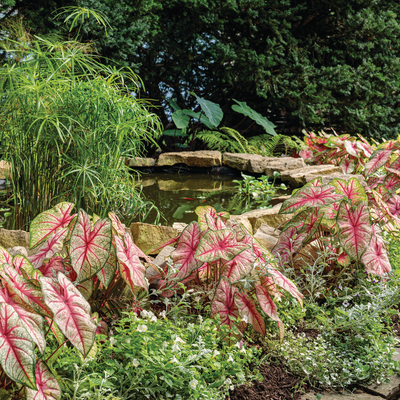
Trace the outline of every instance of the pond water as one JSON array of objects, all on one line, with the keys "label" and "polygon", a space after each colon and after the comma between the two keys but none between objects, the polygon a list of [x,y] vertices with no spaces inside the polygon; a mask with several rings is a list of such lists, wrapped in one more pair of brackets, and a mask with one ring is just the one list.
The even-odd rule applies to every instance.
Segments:
[{"label": "pond water", "polygon": [[[198,174],[181,174],[159,173],[151,173],[153,174],[143,175],[139,183],[143,186],[143,194],[147,200],[152,200],[164,216],[165,220],[160,220],[161,224],[171,226],[175,222],[189,223],[192,221],[197,220],[197,216],[194,212],[197,206],[211,205],[218,212],[227,210],[230,214],[237,215],[252,209],[258,208],[257,204],[247,197],[239,195],[237,187],[238,183],[233,182],[233,180],[240,180],[240,177],[231,176]],[[145,222],[149,222],[154,221],[155,213],[151,213]]]}]

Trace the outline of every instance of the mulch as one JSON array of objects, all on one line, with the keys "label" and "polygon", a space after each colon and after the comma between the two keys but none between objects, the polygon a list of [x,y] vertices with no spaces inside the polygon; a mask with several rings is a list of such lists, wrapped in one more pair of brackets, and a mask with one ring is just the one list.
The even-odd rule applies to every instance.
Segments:
[{"label": "mulch", "polygon": [[234,391],[230,392],[229,400],[296,400],[300,399],[299,387],[295,386],[299,383],[300,379],[291,375],[284,370],[283,366],[273,363],[260,367],[260,372],[263,377],[263,382],[253,381],[251,386],[247,385],[243,385],[236,387]]}]

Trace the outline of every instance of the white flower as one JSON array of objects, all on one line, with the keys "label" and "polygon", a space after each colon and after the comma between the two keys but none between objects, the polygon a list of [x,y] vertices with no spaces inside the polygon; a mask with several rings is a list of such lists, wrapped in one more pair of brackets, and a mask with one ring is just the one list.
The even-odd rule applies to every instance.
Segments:
[{"label": "white flower", "polygon": [[136,358],[132,361],[132,363],[135,368],[139,366],[140,363],[139,362]]},{"label": "white flower", "polygon": [[234,386],[232,384],[229,389],[232,391],[234,390]]},{"label": "white flower", "polygon": [[198,317],[200,323],[204,322],[203,321],[203,318],[200,314]]},{"label": "white flower", "polygon": [[216,350],[214,350],[213,356],[216,357],[218,355],[220,355],[220,352]]},{"label": "white flower", "polygon": [[227,378],[224,383],[227,385],[231,385],[232,384],[232,380],[229,378]]},{"label": "white flower", "polygon": [[245,315],[242,317],[242,321],[246,323],[248,323],[249,322],[248,317],[249,316]]},{"label": "white flower", "polygon": [[185,341],[184,341],[179,337],[177,336],[175,340],[174,339],[174,344],[181,343],[183,343],[184,345]]},{"label": "white flower", "polygon": [[246,351],[244,347],[242,347],[240,351],[242,353],[246,353]]},{"label": "white flower", "polygon": [[236,347],[239,349],[241,349],[242,346],[240,342],[238,342],[235,344],[235,348]]},{"label": "white flower", "polygon": [[196,389],[198,382],[196,379],[194,379],[189,382],[189,387],[193,389]]},{"label": "white flower", "polygon": [[170,361],[173,363],[179,363],[179,362],[175,356],[174,356],[172,360]]},{"label": "white flower", "polygon": [[129,344],[130,344],[131,340],[129,337],[127,340],[126,338],[126,343]]},{"label": "white flower", "polygon": [[160,311],[159,317],[161,318],[165,318],[166,316],[166,311],[165,310],[161,312]]},{"label": "white flower", "polygon": [[150,319],[150,322],[154,322],[153,323],[157,321],[157,317],[156,316],[152,316]]},{"label": "white flower", "polygon": [[138,325],[137,329],[135,329],[139,332],[146,332],[148,329],[149,328],[145,325]]},{"label": "white flower", "polygon": [[109,341],[110,339],[110,344],[113,346],[117,341],[114,337],[110,337]]},{"label": "white flower", "polygon": [[229,355],[229,359],[228,357],[227,362],[233,362],[234,361],[231,355]]},{"label": "white flower", "polygon": [[175,343],[174,343],[172,347],[172,351],[175,352],[179,352],[180,350],[179,345]]}]

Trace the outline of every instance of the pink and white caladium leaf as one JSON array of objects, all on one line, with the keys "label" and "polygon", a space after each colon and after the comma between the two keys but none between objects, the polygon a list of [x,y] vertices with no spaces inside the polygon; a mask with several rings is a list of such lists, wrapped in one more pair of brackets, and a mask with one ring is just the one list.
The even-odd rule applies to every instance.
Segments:
[{"label": "pink and white caladium leaf", "polygon": [[332,185],[336,187],[336,191],[342,194],[350,200],[352,205],[356,205],[362,201],[368,201],[368,198],[366,192],[357,178],[354,177],[348,180],[348,181],[336,178],[332,180]]},{"label": "pink and white caladium leaf", "polygon": [[265,336],[265,325],[264,320],[258,311],[255,304],[253,300],[244,294],[245,293],[236,292],[234,297],[236,306],[238,310],[239,314],[242,319],[247,318],[248,323],[251,324],[256,331]]},{"label": "pink and white caladium leaf", "polygon": [[349,265],[351,261],[351,260],[347,253],[343,251],[338,255],[337,262],[341,265],[345,267]]},{"label": "pink and white caladium leaf", "polygon": [[342,168],[344,173],[349,174],[353,173],[356,165],[354,160],[353,159],[349,157],[346,157],[341,160],[340,165]]},{"label": "pink and white caladium leaf", "polygon": [[196,259],[203,262],[212,262],[221,259],[229,261],[246,249],[250,248],[250,245],[236,241],[236,233],[232,230],[226,229],[215,231],[207,231],[201,239],[197,250],[195,254]]},{"label": "pink and white caladium leaf", "polygon": [[279,212],[279,213],[284,214],[292,213],[300,211],[306,208],[315,207],[320,207],[328,205],[343,199],[343,195],[335,192],[336,188],[332,185],[327,184],[322,186],[306,186],[300,189],[292,196],[283,203]]},{"label": "pink and white caladium leaf", "polygon": [[213,207],[209,206],[200,206],[195,209],[195,212],[198,216],[198,222],[202,231],[209,229],[206,218],[206,214],[207,215],[211,218],[217,219],[218,215]]},{"label": "pink and white caladium leaf", "polygon": [[396,194],[393,194],[387,202],[387,205],[390,212],[393,216],[398,217],[400,216],[400,196]]},{"label": "pink and white caladium leaf", "polygon": [[367,184],[369,188],[373,189],[380,185],[384,183],[385,177],[379,177],[371,176],[367,178]]},{"label": "pink and white caladium leaf", "polygon": [[304,159],[302,160],[307,160],[312,159],[313,155],[313,153],[311,149],[304,149],[300,151],[300,157]]},{"label": "pink and white caladium leaf", "polygon": [[338,237],[339,235],[339,241],[345,252],[353,259],[360,259],[362,255],[366,250],[371,240],[372,234],[372,227],[370,221],[370,216],[366,202],[360,202],[357,206],[353,206],[343,201],[340,206],[337,218],[337,223],[339,230]]},{"label": "pink and white caladium leaf", "polygon": [[356,141],[345,140],[343,143],[346,150],[347,150],[348,154],[354,157],[360,157],[360,152]]},{"label": "pink and white caladium leaf", "polygon": [[26,330],[30,336],[32,340],[38,347],[39,351],[43,354],[46,346],[46,341],[44,336],[43,327],[43,318],[37,314],[32,313],[26,310],[23,306],[22,301],[17,302],[18,300],[11,297],[7,289],[5,288],[0,288],[0,303],[4,303],[10,305],[14,309],[18,316],[21,324]]},{"label": "pink and white caladium leaf", "polygon": [[70,215],[71,211],[74,206],[72,203],[63,202],[56,205],[55,207],[40,214],[31,222],[30,229],[30,249],[34,248],[44,241],[48,240],[50,236],[58,231],[58,230],[66,228],[75,215]]},{"label": "pink and white caladium leaf", "polygon": [[212,217],[208,214],[204,214],[205,219],[209,230],[219,230],[227,228],[227,227],[226,223],[222,220],[222,218],[218,216],[216,217]]},{"label": "pink and white caladium leaf", "polygon": [[280,234],[278,241],[272,250],[272,254],[279,259],[282,265],[283,265],[291,261],[291,256],[298,251],[303,244],[304,239],[307,237],[307,233],[298,234],[295,227],[291,227],[284,232]]},{"label": "pink and white caladium leaf", "polygon": [[0,246],[0,266],[6,263],[7,264],[12,265],[12,261],[13,257],[11,255],[7,250]]},{"label": "pink and white caladium leaf", "polygon": [[45,301],[48,306],[52,311],[54,315],[54,321],[60,329],[63,334],[69,339],[73,346],[85,356],[86,356],[93,346],[97,327],[92,320],[90,314],[90,306],[79,291],[65,275],[60,272],[58,274],[58,283],[51,278],[43,277],[40,279]]},{"label": "pink and white caladium leaf", "polygon": [[90,278],[103,268],[106,263],[109,256],[112,243],[112,226],[111,221],[107,218],[99,220],[92,226],[89,216],[81,209],[78,214],[78,218],[73,231],[70,242],[69,250],[71,262],[73,268],[77,274],[77,281],[82,282]]},{"label": "pink and white caladium leaf", "polygon": [[368,176],[371,175],[384,165],[389,161],[392,154],[392,150],[383,148],[381,148],[374,151],[365,166],[364,172],[364,176]]},{"label": "pink and white caladium leaf", "polygon": [[25,256],[18,254],[13,257],[13,260],[12,265],[19,274],[20,275],[26,279],[30,280],[34,280],[38,281],[38,280],[42,274],[39,269],[34,269],[34,268],[30,262]]},{"label": "pink and white caladium leaf", "polygon": [[35,362],[34,343],[29,334],[23,326],[17,313],[12,306],[5,303],[0,303],[0,363],[3,370],[10,378],[16,382],[36,390],[35,373]]},{"label": "pink and white caladium leaf", "polygon": [[119,261],[119,270],[121,276],[131,289],[134,294],[135,292],[135,287],[141,287],[148,290],[148,282],[145,276],[145,268],[139,258],[139,254],[137,246],[133,242],[131,236],[125,233],[124,240],[115,235],[115,239],[117,248],[116,254]]},{"label": "pink and white caladium leaf", "polygon": [[262,310],[273,320],[276,321],[280,321],[280,318],[278,317],[276,304],[272,300],[268,291],[264,286],[257,284],[255,284],[256,294],[257,298]]},{"label": "pink and white caladium leaf", "polygon": [[366,272],[381,276],[384,274],[388,274],[391,270],[391,266],[382,235],[380,229],[376,226],[372,226],[372,238],[370,243],[367,249],[363,254],[361,259],[365,266]]},{"label": "pink and white caladium leaf", "polygon": [[46,364],[43,360],[39,359],[36,365],[35,371],[37,391],[26,387],[26,400],[57,400],[61,399],[62,392],[59,384],[56,378],[50,371]]},{"label": "pink and white caladium leaf", "polygon": [[83,282],[79,283],[75,286],[86,300],[89,300],[93,292],[93,281],[94,280],[90,279]]},{"label": "pink and white caladium leaf", "polygon": [[235,324],[234,320],[236,320],[239,316],[239,312],[235,302],[235,294],[237,293],[237,289],[233,286],[230,283],[226,278],[222,278],[219,283],[212,301],[212,306],[211,313],[213,317],[218,313],[221,319],[221,324],[227,325],[231,327]]},{"label": "pink and white caladium leaf", "polygon": [[46,262],[38,269],[43,275],[43,276],[50,277],[56,277],[59,271],[60,272],[65,272],[64,264],[63,263],[63,258],[60,256],[53,256],[51,259]]},{"label": "pink and white caladium leaf", "polygon": [[199,223],[193,221],[183,231],[178,241],[176,249],[171,253],[171,257],[174,264],[180,267],[176,275],[174,275],[174,279],[180,281],[191,275],[193,271],[199,268],[203,263],[199,260],[195,258],[195,254],[200,242],[202,234]]},{"label": "pink and white caladium leaf", "polygon": [[306,183],[303,187],[315,187],[322,186],[323,184],[321,176],[316,178]]},{"label": "pink and white caladium leaf", "polygon": [[303,296],[299,291],[294,283],[280,272],[272,268],[268,271],[272,277],[276,285],[289,292],[292,296],[296,298],[301,306],[302,308],[303,304]]},{"label": "pink and white caladium leaf", "polygon": [[64,242],[69,230],[68,228],[61,228],[47,238],[47,240],[34,255],[28,257],[34,268],[37,269],[41,267],[45,259],[50,259],[56,252],[60,252],[62,250]]},{"label": "pink and white caladium leaf", "polygon": [[324,213],[320,213],[318,209],[314,209],[307,217],[304,221],[304,223],[300,229],[298,229],[298,233],[299,235],[305,233],[306,237],[303,239],[303,243],[306,243],[311,240],[314,236],[316,232],[317,232],[322,220],[324,217]]},{"label": "pink and white caladium leaf", "polygon": [[251,272],[252,266],[256,260],[256,258],[252,250],[253,249],[246,249],[233,258],[232,260],[228,261],[223,260],[220,267],[222,271],[222,275],[229,279],[232,283],[243,278]]},{"label": "pink and white caladium leaf", "polygon": [[3,268],[0,272],[1,277],[5,280],[15,293],[36,312],[40,314],[51,318],[52,314],[49,308],[45,303],[43,297],[42,291],[36,286],[31,282],[20,275],[18,273],[13,267],[7,264],[3,264]]},{"label": "pink and white caladium leaf", "polygon": [[114,278],[118,266],[118,262],[116,252],[116,247],[115,240],[113,240],[112,245],[110,249],[110,254],[105,265],[104,266],[98,273],[97,271],[97,276],[105,288],[107,288]]},{"label": "pink and white caladium leaf", "polygon": [[388,174],[385,178],[383,184],[387,190],[391,191],[389,192],[394,192],[400,189],[400,178],[398,175],[394,174],[390,173],[392,174]]},{"label": "pink and white caladium leaf", "polygon": [[112,222],[112,225],[113,229],[116,233],[118,235],[122,238],[123,238],[126,232],[125,231],[125,227],[115,213],[110,212],[108,215],[108,216]]}]

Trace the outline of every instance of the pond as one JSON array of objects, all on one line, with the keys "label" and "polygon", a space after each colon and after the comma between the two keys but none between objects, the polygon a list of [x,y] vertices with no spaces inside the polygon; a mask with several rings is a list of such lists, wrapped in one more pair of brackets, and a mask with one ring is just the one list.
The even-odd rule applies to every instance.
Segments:
[{"label": "pond", "polygon": [[[230,214],[237,215],[256,208],[260,208],[260,204],[255,202],[252,198],[240,194],[238,190],[238,183],[234,180],[240,180],[242,178],[235,176],[191,174],[151,173],[153,174],[142,175],[139,185],[143,186],[142,193],[147,200],[153,201],[163,215],[165,219],[161,219],[161,224],[172,226],[173,222],[189,223],[197,219],[195,212],[196,207],[207,205],[212,206],[218,212],[227,210]],[[145,222],[149,222],[154,221],[156,215],[153,211]]]}]

